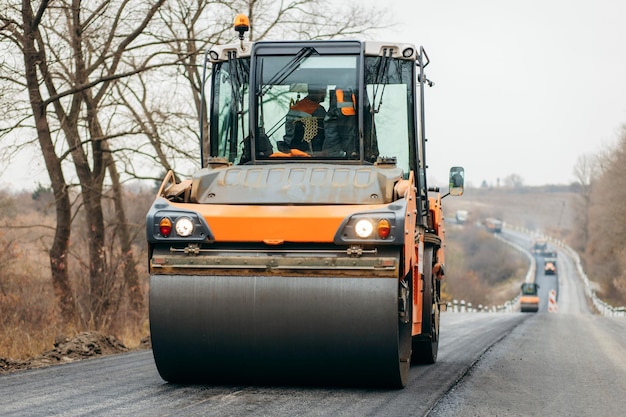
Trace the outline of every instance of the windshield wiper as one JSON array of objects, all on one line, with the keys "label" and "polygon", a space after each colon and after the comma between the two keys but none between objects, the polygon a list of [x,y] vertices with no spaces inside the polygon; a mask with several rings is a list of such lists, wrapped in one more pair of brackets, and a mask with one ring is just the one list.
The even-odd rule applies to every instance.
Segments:
[{"label": "windshield wiper", "polygon": [[298,69],[303,60],[311,56],[315,50],[313,47],[305,47],[300,50],[288,63],[277,71],[270,79],[267,83],[260,83],[266,85],[257,92],[257,96],[262,96],[268,92],[273,86],[273,85],[280,84],[288,77],[297,69]]},{"label": "windshield wiper", "polygon": [[[393,51],[390,49],[385,50],[377,69],[374,85],[372,109],[372,115],[379,112],[382,104],[385,87],[388,83],[388,72],[391,61]],[[376,97],[379,89],[382,84],[382,89],[378,103]]]},{"label": "windshield wiper", "polygon": [[[244,117],[242,117],[244,112],[244,93],[247,78],[249,79],[249,68],[244,67],[244,64],[241,59],[237,59],[236,52],[228,52],[228,68],[233,99],[234,104],[233,108],[234,112],[228,131],[236,135],[236,126],[238,122],[241,122],[241,131],[243,135],[245,131]],[[237,140],[230,140],[229,155],[232,161],[236,158],[237,152]]]},{"label": "windshield wiper", "polygon": [[236,58],[235,52],[229,52],[228,57],[230,82],[232,90],[232,94],[236,103],[237,113],[243,112],[243,100],[242,87],[244,84],[246,71],[249,75],[249,69],[243,67],[243,62],[239,59]]}]

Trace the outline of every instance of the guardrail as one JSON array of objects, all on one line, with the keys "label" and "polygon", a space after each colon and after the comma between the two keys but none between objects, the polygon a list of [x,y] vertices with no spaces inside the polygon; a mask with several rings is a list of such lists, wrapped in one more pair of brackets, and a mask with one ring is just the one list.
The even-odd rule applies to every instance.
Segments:
[{"label": "guardrail", "polygon": [[[593,288],[582,266],[578,253],[563,242],[550,236],[544,235],[539,235],[525,228],[509,225],[505,223],[502,227],[507,228],[538,237],[542,237],[547,241],[561,248],[574,260],[578,274],[584,285],[586,295],[591,301],[594,306],[601,315],[611,317],[626,317],[626,307],[622,306],[618,307],[613,306],[600,299]],[[497,306],[487,307],[480,305],[476,308],[472,307],[472,303],[464,300],[457,300],[447,303],[447,307],[448,311],[457,312],[509,312],[520,311],[518,306],[520,295],[506,302],[502,305]],[[534,257],[529,254],[527,250],[495,234],[495,237],[528,255],[531,261],[531,265],[525,278],[526,282],[534,281],[536,268],[536,263]]]},{"label": "guardrail", "polygon": [[586,296],[591,300],[593,304],[601,315],[612,317],[626,317],[626,307],[622,306],[618,307],[613,306],[600,299],[593,288],[582,266],[578,253],[561,241],[547,237],[548,240],[561,247],[575,262],[579,277],[584,283]]},{"label": "guardrail", "polygon": [[[618,307],[613,306],[600,299],[593,288],[582,266],[578,253],[563,242],[550,236],[535,233],[525,228],[504,223],[502,227],[514,230],[534,236],[543,238],[547,241],[561,248],[574,260],[578,274],[585,287],[585,294],[589,298],[599,314],[609,317],[626,317],[626,307],[622,306]],[[465,300],[455,300],[447,303],[447,310],[454,312],[510,312],[519,311],[519,302],[520,294],[513,299],[506,302],[502,305],[488,307],[488,306],[479,305],[475,308],[472,303]],[[525,282],[530,282],[534,281],[536,269],[536,263],[534,257],[530,255],[528,251],[512,242],[506,240],[496,234],[495,237],[526,254],[530,260],[530,267],[525,278]]]},{"label": "guardrail", "polygon": [[564,252],[574,260],[579,277],[584,284],[586,296],[590,299],[592,303],[601,315],[611,317],[626,317],[626,307],[622,306],[618,307],[613,306],[600,299],[597,295],[580,262],[580,257],[577,252],[560,240],[547,235],[538,235],[524,228],[518,227],[511,227],[512,229],[544,238],[549,242],[563,249]]},{"label": "guardrail", "polygon": [[481,304],[475,307],[471,303],[464,300],[455,300],[447,303],[447,311],[455,313],[467,313],[486,312],[509,313],[519,311],[519,307],[518,305],[520,296],[518,296],[512,300],[504,302],[504,304],[495,306],[485,306]]},{"label": "guardrail", "polygon": [[[473,307],[471,302],[466,302],[466,300],[455,300],[447,303],[447,310],[453,312],[459,312],[463,313],[468,312],[495,312],[508,313],[520,311],[519,300],[522,295],[518,295],[512,299],[507,301],[503,304],[494,306],[484,306],[480,304],[475,308]],[[525,282],[534,282],[536,274],[536,260],[529,252],[518,245],[503,238],[498,234],[494,234],[494,237],[511,246],[517,250],[525,254],[529,258],[530,266],[525,277]],[[503,226],[507,227],[505,223]]]}]

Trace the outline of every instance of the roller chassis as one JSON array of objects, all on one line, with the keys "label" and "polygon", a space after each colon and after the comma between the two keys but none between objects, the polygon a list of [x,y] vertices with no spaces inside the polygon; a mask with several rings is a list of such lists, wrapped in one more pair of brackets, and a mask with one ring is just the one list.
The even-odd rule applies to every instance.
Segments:
[{"label": "roller chassis", "polygon": [[[330,75],[348,80],[332,66],[356,60],[360,69],[378,61],[383,67],[372,66],[373,74],[354,78],[374,85],[356,88],[353,98],[360,133],[372,128],[375,118],[363,97],[389,82],[388,89],[403,98],[406,85],[414,95],[416,78],[421,92],[427,82],[422,69],[429,63],[424,51],[409,46],[349,41],[319,42],[263,42],[215,48],[213,81],[233,83],[227,89],[213,84],[212,107],[223,103],[218,94],[234,94],[224,113],[211,110],[212,118],[233,112],[230,120],[248,121],[253,139],[239,137],[238,128],[212,119],[207,147],[210,157],[200,156],[204,166],[189,179],[179,182],[173,172],[167,174],[146,217],[150,278],[150,324],[155,363],[162,378],[171,382],[289,383],[391,386],[400,388],[406,385],[411,362],[433,363],[437,360],[440,320],[440,281],[444,275],[444,226],[439,189],[426,187],[423,127],[423,103],[410,97],[406,101],[410,128],[404,148],[361,133],[357,152],[338,157],[318,151],[268,154],[257,139],[275,137],[262,127],[272,116],[271,111],[282,95],[300,91],[299,82],[307,73],[305,62],[313,53],[317,67],[328,57]],[[408,72],[400,79],[386,78],[375,72],[391,64],[412,71],[416,62],[419,75]],[[276,71],[272,60],[285,54],[294,58]],[[400,157],[372,156],[376,145]],[[249,108],[243,97],[253,82],[261,85],[250,87]],[[418,137],[415,116],[420,116],[422,136]],[[339,51],[347,56],[342,62],[335,59]],[[319,80],[319,70],[306,75]],[[271,77],[259,75],[269,67]],[[222,139],[232,140],[231,145],[222,146]],[[257,67],[255,59],[266,60]]]},{"label": "roller chassis", "polygon": [[[330,380],[340,384],[373,384],[362,372],[376,374],[374,385],[401,387],[406,384],[410,363],[435,363],[437,356],[439,335],[440,281],[432,269],[440,264],[437,254],[442,254],[442,239],[437,233],[438,224],[428,229],[422,228],[411,220],[412,206],[403,204],[417,199],[395,197],[391,213],[387,205],[356,206],[348,210],[351,214],[376,213],[380,216],[383,210],[402,218],[395,226],[401,231],[408,222],[414,228],[416,238],[407,249],[404,238],[392,236],[383,242],[355,245],[350,235],[352,224],[349,219],[335,219],[340,229],[331,239],[340,243],[284,242],[277,245],[251,241],[251,234],[245,233],[230,242],[222,242],[211,228],[213,206],[195,203],[173,195],[192,195],[193,191],[171,192],[182,188],[170,176],[164,183],[147,217],[150,259],[150,319],[156,365],[162,377],[171,382],[284,382],[321,384]],[[320,323],[315,331],[326,334],[330,328],[356,342],[341,360],[333,355],[341,344],[331,337],[328,344],[318,343],[315,349],[318,366],[302,368],[312,352],[302,347],[312,343],[295,328],[283,323],[280,332],[273,333],[265,328],[260,336],[257,323],[254,341],[246,341],[243,335],[236,336],[232,345],[221,343],[217,352],[210,342],[205,345],[194,335],[229,332],[232,327],[246,327],[245,321],[225,319],[202,331],[204,324],[197,322],[191,328],[181,325],[181,319],[188,313],[186,288],[201,289],[214,307],[195,308],[193,315],[207,317],[231,317],[241,311],[252,321],[258,320],[252,311],[246,311],[247,305],[281,304],[287,306],[279,315],[265,317],[268,323],[279,323],[286,316],[297,317],[298,323]],[[292,293],[301,287],[309,289],[304,299],[320,298],[341,282],[356,293],[341,290],[346,295],[335,303],[342,306],[355,304],[355,296],[368,301],[361,310],[350,308],[330,320],[317,314],[318,308],[337,308],[326,300],[308,311],[295,308],[305,301]],[[174,221],[182,217],[193,218],[200,231],[195,239],[159,236],[158,223],[166,216]],[[240,362],[237,367],[222,368],[223,349],[235,354],[240,343],[250,346],[254,363]],[[261,353],[282,336],[292,347],[303,344],[299,350],[266,356]],[[386,344],[398,345],[396,354],[387,354],[381,365],[379,337],[395,327],[396,331],[386,339]],[[264,211],[263,207],[249,207],[241,212],[256,213],[237,220],[244,225],[259,225]],[[363,327],[343,325],[338,329],[333,320],[343,321],[354,315],[360,317]],[[396,297],[372,310],[385,291],[391,294],[390,284]],[[431,219],[442,219],[439,202],[433,198]],[[382,309],[387,318],[395,316],[396,326],[389,321],[374,328]],[[299,370],[297,375],[289,372],[273,372],[271,378],[267,374],[269,366]],[[267,290],[245,295],[245,288],[260,288],[267,285]],[[389,356],[395,356],[398,366],[392,372]],[[204,182],[197,180],[187,183],[188,188]],[[372,334],[377,334],[375,343],[363,334]],[[405,268],[407,256],[415,268]],[[357,354],[364,346],[373,352]],[[195,356],[197,348],[204,352],[201,357]],[[362,370],[363,363],[370,363],[367,371]],[[262,236],[270,231],[256,230]],[[299,378],[303,370],[307,380]],[[333,364],[327,368],[318,363]],[[337,207],[327,213],[337,213]],[[280,293],[287,287],[290,293]],[[237,310],[228,312],[232,305]],[[359,358],[353,362],[348,357]]]}]

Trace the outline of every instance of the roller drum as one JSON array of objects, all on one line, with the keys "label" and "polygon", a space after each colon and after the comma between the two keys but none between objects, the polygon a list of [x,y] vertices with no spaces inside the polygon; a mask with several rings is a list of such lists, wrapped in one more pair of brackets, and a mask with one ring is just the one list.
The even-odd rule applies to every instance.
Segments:
[{"label": "roller drum", "polygon": [[[150,279],[150,325],[154,358],[161,377],[170,382],[234,383],[278,383],[403,386],[406,382],[411,337],[399,337],[398,302],[398,280],[393,278],[248,276],[154,275]],[[407,352],[406,339],[410,343]]]}]

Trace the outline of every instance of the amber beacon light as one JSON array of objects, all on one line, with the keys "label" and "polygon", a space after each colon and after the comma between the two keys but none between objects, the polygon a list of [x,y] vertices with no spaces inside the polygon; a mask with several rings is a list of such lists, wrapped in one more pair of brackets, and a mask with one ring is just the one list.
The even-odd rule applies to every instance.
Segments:
[{"label": "amber beacon light", "polygon": [[249,19],[246,15],[242,14],[238,14],[235,18],[234,23],[234,28],[239,34],[239,39],[243,40],[244,34],[244,32],[248,31],[250,26]]}]

